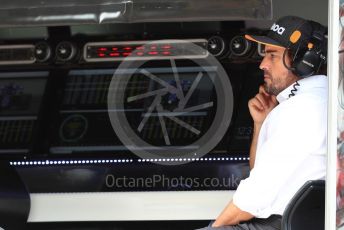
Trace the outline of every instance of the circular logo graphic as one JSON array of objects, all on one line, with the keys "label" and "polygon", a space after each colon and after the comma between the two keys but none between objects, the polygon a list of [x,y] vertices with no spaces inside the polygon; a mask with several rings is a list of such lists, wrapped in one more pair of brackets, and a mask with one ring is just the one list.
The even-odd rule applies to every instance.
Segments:
[{"label": "circular logo graphic", "polygon": [[83,138],[83,137],[86,133],[88,128],[88,123],[87,119],[83,116],[78,114],[74,114],[67,117],[62,123],[59,130],[59,135],[61,139],[65,142],[76,142]]},{"label": "circular logo graphic", "polygon": [[[151,67],[150,62],[155,61],[160,58],[152,57],[141,59],[125,59],[116,70],[110,84],[108,94],[108,113],[114,131],[123,144],[136,155],[144,159],[160,159],[157,164],[172,165],[188,163],[177,159],[195,159],[203,156],[211,151],[221,141],[227,130],[231,120],[233,105],[233,97],[231,85],[226,73],[219,61],[198,45],[186,41],[178,40],[163,40],[145,44],[140,51],[153,46],[159,48],[159,44],[173,44],[173,53],[185,53],[186,48],[188,54],[209,54],[199,58],[189,58],[192,56],[178,56],[178,58],[192,62],[192,66],[178,66],[178,62],[173,57],[165,58],[164,67]],[[169,66],[165,67],[168,62]]]}]

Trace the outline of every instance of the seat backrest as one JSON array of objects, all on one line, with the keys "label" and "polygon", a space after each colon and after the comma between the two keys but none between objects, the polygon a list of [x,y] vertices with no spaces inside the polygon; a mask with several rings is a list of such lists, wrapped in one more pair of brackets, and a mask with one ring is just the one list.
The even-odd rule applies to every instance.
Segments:
[{"label": "seat backrest", "polygon": [[312,181],[309,181],[304,184],[294,196],[288,205],[284,212],[282,219],[282,230],[324,230],[325,208],[325,181],[321,180],[316,180]]}]

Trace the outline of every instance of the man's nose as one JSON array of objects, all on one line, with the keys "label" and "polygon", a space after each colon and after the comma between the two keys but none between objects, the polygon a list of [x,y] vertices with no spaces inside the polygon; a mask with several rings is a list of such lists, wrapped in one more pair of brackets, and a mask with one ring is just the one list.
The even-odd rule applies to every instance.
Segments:
[{"label": "man's nose", "polygon": [[267,70],[268,69],[268,65],[266,64],[268,64],[266,60],[266,57],[264,57],[260,64],[259,68],[262,70]]}]

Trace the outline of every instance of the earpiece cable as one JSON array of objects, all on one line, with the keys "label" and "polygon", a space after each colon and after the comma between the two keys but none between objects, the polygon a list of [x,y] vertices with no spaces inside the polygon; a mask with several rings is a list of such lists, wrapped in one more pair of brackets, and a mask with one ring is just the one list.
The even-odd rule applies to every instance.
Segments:
[{"label": "earpiece cable", "polygon": [[291,98],[289,97],[295,96],[295,92],[296,93],[298,89],[295,87],[299,87],[300,85],[298,81],[297,81],[293,84],[292,88],[293,87],[293,89],[291,89],[290,93],[288,97]]}]

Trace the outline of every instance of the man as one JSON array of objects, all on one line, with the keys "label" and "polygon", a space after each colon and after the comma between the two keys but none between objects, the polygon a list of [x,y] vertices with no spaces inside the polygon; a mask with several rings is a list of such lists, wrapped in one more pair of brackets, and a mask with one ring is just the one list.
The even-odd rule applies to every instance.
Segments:
[{"label": "man", "polygon": [[259,88],[259,93],[249,101],[248,106],[254,122],[254,132],[250,152],[250,176],[241,182],[232,200],[213,223],[205,229],[261,229],[268,230],[281,228],[281,217],[288,203],[303,184],[309,180],[325,179],[326,164],[327,96],[327,78],[323,75],[316,75],[325,62],[327,46],[325,34],[327,30],[317,23],[296,17],[288,16],[280,19],[272,26],[267,36],[255,36],[245,35],[246,39],[265,45],[265,56],[260,65],[260,69],[264,71],[264,85]]}]

